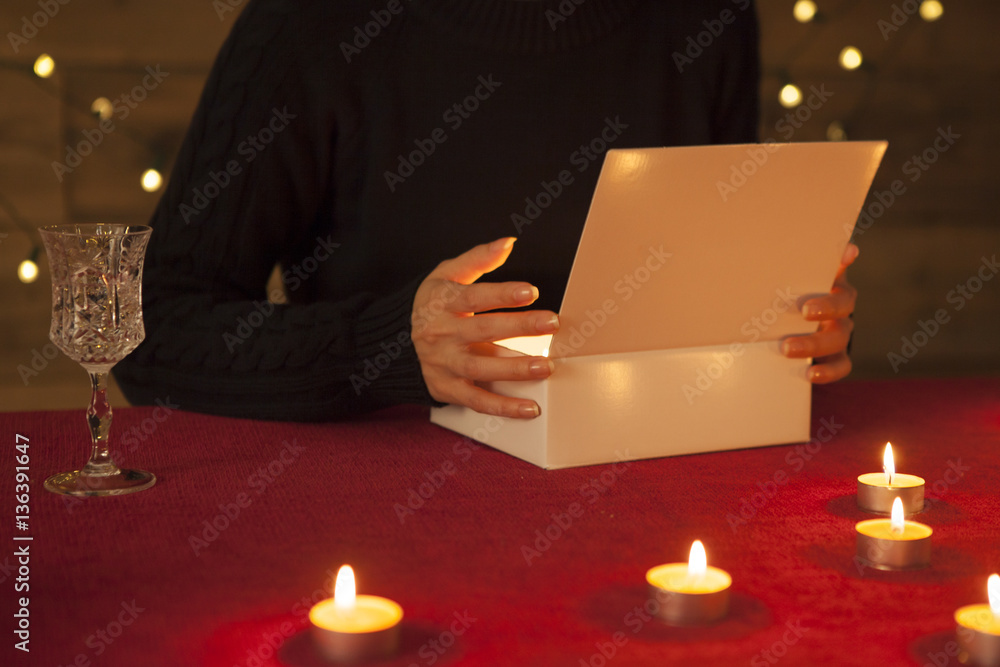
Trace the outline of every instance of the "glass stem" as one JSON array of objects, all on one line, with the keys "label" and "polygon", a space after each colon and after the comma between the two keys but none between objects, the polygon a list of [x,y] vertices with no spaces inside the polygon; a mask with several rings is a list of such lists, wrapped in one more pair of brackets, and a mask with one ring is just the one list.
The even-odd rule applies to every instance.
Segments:
[{"label": "glass stem", "polygon": [[107,387],[108,371],[88,371],[92,384],[92,399],[87,412],[87,419],[92,438],[92,449],[89,461],[80,473],[85,476],[104,477],[119,474],[120,470],[110,456],[108,446],[108,437],[112,419],[112,409],[107,397]]}]

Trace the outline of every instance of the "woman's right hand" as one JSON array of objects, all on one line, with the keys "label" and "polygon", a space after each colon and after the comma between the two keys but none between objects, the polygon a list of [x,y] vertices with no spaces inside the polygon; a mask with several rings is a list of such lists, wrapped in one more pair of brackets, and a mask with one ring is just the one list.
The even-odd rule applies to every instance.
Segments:
[{"label": "woman's right hand", "polygon": [[500,308],[515,308],[530,305],[538,298],[538,289],[526,282],[475,283],[481,276],[501,266],[510,254],[515,238],[509,237],[475,247],[459,256],[440,263],[418,287],[414,301],[412,317],[412,338],[428,390],[435,400],[465,406],[482,413],[518,418],[538,417],[539,407],[534,401],[494,394],[476,383],[498,380],[534,380],[547,378],[553,371],[552,361],[545,357],[521,356],[499,356],[494,341],[515,337],[555,333],[558,328],[558,317],[553,311],[488,312]]}]

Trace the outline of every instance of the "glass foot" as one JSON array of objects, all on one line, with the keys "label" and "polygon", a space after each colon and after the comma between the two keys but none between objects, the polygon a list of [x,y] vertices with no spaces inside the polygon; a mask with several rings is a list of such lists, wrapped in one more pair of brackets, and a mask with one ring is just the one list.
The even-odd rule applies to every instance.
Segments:
[{"label": "glass foot", "polygon": [[121,469],[118,474],[103,476],[96,476],[84,475],[79,471],[57,474],[50,477],[43,483],[46,489],[55,493],[77,496],[97,496],[120,495],[131,493],[147,489],[154,485],[156,481],[155,475],[146,471],[127,469]]}]

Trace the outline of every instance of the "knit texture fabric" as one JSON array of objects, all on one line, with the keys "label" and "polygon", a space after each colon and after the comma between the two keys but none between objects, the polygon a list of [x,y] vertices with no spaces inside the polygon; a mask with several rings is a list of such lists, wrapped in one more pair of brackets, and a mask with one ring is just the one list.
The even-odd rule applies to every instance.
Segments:
[{"label": "knit texture fabric", "polygon": [[[30,440],[30,531],[16,530],[10,505],[6,535],[34,537],[32,541],[9,542],[2,605],[7,636],[0,651],[2,665],[146,667],[323,667],[308,637],[308,608],[331,595],[331,577],[344,562],[354,567],[360,593],[390,597],[404,608],[401,652],[378,667],[568,667],[761,666],[828,667],[956,666],[954,610],[963,605],[986,603],[986,577],[999,568],[1000,378],[937,381],[846,382],[815,388],[811,442],[548,472],[430,424],[424,408],[400,407],[334,423],[300,424],[230,419],[153,407],[116,409],[110,438],[119,463],[152,471],[159,479],[152,489],[123,497],[66,499],[41,489],[45,476],[82,464],[88,447],[83,411],[0,414],[0,428],[13,449],[15,432]],[[855,563],[855,522],[873,517],[856,508],[856,476],[880,470],[885,441],[893,443],[899,471],[924,477],[929,509],[913,518],[933,528],[930,568],[885,573]],[[728,618],[708,627],[672,628],[647,615],[646,570],[661,563],[684,561],[695,538],[704,541],[709,563],[732,574],[731,609]],[[14,651],[16,598],[30,597],[30,655]],[[30,590],[15,592],[19,546],[30,545]],[[13,462],[0,480],[0,494],[15,498]],[[120,615],[133,602],[142,612]]]},{"label": "knit texture fabric", "polygon": [[[756,21],[752,4],[725,1],[657,2],[590,0],[586,3],[429,0],[372,5],[361,1],[251,0],[219,53],[167,188],[155,213],[144,278],[145,342],[114,371],[129,400],[141,405],[169,395],[187,410],[265,419],[326,420],[398,403],[431,403],[409,335],[414,292],[435,265],[478,244],[511,235],[519,239],[507,264],[482,280],[528,280],[541,289],[537,308],[558,308],[604,155],[611,148],[750,142],[756,134],[758,67]],[[267,278],[280,264],[288,304],[268,304]]]}]

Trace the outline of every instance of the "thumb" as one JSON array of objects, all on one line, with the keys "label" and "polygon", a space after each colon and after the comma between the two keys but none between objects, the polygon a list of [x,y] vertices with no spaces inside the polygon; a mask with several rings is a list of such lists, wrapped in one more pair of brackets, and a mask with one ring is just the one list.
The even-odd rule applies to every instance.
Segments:
[{"label": "thumb", "polygon": [[466,285],[473,283],[483,275],[492,271],[503,265],[510,253],[516,237],[505,237],[487,244],[479,245],[456,257],[442,262],[428,277],[443,279]]}]

